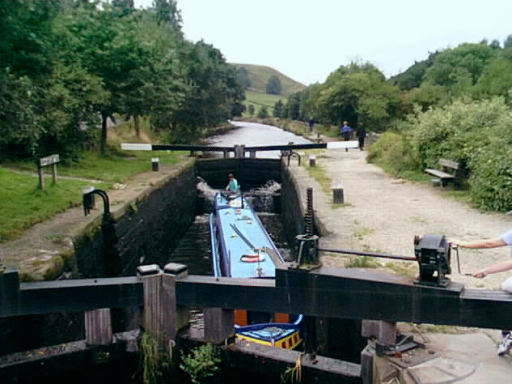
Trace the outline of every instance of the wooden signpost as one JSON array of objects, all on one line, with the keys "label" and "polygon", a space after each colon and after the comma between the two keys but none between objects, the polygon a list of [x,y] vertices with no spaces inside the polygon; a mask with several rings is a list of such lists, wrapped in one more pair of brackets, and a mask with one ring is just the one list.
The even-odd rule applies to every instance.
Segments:
[{"label": "wooden signpost", "polygon": [[61,161],[58,154],[54,154],[56,155],[52,155],[45,157],[39,159],[38,168],[39,183],[39,187],[41,190],[44,189],[44,181],[43,168],[47,166],[52,165],[52,180],[53,184],[56,184],[57,180],[57,163]]}]

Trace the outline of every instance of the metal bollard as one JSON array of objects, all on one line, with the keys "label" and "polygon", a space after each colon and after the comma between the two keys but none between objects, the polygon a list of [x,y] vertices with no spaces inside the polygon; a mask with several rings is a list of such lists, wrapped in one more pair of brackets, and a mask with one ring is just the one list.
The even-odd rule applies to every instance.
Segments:
[{"label": "metal bollard", "polygon": [[82,189],[83,201],[84,210],[91,211],[89,210],[94,209],[95,205],[95,198],[93,194],[92,193],[95,189],[95,188],[91,186],[87,186]]},{"label": "metal bollard", "polygon": [[155,172],[159,171],[159,158],[153,158],[151,159],[152,163],[152,171],[156,171]]}]

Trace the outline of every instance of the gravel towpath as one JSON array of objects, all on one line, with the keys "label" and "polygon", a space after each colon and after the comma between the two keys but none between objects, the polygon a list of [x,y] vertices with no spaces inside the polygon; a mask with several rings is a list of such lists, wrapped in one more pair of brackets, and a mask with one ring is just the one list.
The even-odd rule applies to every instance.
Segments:
[{"label": "gravel towpath", "polygon": [[[366,162],[366,152],[352,149],[347,152],[336,150],[327,150],[321,155],[317,156],[317,163],[324,168],[331,179],[343,183],[346,207],[334,208],[330,205],[331,197],[320,191],[315,192],[315,202],[318,213],[322,218],[330,235],[324,238],[324,245],[342,248],[367,250],[409,256],[413,256],[413,239],[415,235],[430,234],[445,234],[447,238],[468,241],[484,238],[495,238],[512,227],[512,217],[502,214],[481,212],[448,196],[441,188],[394,178],[385,173],[381,168]],[[511,257],[509,248],[477,250],[460,249],[460,256],[462,272],[470,272],[480,268]],[[452,254],[452,280],[459,281],[470,287],[499,289],[500,282],[512,274],[508,272],[489,275],[484,279],[477,279],[457,274],[456,258]],[[339,258],[333,257],[326,257],[323,264],[336,265]]]}]

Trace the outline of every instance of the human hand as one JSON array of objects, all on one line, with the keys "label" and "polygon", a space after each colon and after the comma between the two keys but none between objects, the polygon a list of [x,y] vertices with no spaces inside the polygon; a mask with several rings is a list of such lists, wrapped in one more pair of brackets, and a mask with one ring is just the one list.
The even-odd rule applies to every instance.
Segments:
[{"label": "human hand", "polygon": [[487,273],[483,271],[485,270],[481,270],[479,271],[473,272],[472,276],[476,278],[483,278],[487,276]]},{"label": "human hand", "polygon": [[451,247],[455,249],[459,247],[463,242],[457,239],[450,239],[449,238],[448,243]]}]

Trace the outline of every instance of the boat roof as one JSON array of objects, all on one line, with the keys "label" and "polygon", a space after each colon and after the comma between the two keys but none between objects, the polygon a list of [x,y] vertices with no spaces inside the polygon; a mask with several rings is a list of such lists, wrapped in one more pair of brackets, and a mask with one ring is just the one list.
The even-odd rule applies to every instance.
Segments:
[{"label": "boat roof", "polygon": [[246,278],[274,278],[276,264],[281,263],[282,258],[260,220],[245,199],[242,206],[242,199],[239,195],[230,200],[221,194],[216,194],[215,199],[215,219],[220,243],[221,257],[227,258],[227,266],[231,277]]}]

